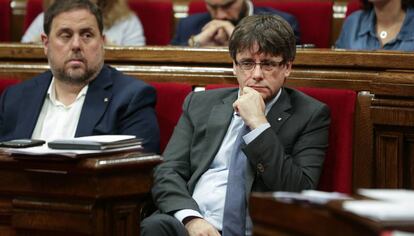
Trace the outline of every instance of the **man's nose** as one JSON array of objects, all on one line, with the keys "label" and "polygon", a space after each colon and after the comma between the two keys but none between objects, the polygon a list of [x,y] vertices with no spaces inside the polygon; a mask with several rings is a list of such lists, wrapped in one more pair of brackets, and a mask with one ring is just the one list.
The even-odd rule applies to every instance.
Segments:
[{"label": "man's nose", "polygon": [[228,18],[228,14],[227,11],[224,10],[220,7],[216,9],[216,15],[215,19],[222,20],[228,20],[229,16]]},{"label": "man's nose", "polygon": [[252,75],[254,80],[262,80],[264,76],[262,68],[261,69],[261,64],[256,64],[254,68],[253,67]]},{"label": "man's nose", "polygon": [[72,50],[79,50],[81,46],[81,37],[78,35],[74,35],[72,39],[72,43],[71,41],[72,45],[70,46],[72,46]]}]

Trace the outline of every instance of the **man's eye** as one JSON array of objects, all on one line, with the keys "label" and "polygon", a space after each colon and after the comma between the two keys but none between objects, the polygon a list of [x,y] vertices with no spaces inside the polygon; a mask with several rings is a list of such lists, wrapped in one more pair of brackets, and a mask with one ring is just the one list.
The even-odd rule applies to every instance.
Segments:
[{"label": "man's eye", "polygon": [[65,34],[61,34],[60,37],[66,39],[68,39],[72,36],[70,34],[64,33]]},{"label": "man's eye", "polygon": [[83,37],[86,38],[92,38],[93,36],[94,35],[90,33],[87,33],[83,34]]},{"label": "man's eye", "polygon": [[225,9],[226,9],[230,8],[233,4],[235,2],[231,2],[229,3],[228,3],[224,5],[220,8]]},{"label": "man's eye", "polygon": [[242,62],[241,64],[244,66],[252,66],[256,63],[250,62]]}]

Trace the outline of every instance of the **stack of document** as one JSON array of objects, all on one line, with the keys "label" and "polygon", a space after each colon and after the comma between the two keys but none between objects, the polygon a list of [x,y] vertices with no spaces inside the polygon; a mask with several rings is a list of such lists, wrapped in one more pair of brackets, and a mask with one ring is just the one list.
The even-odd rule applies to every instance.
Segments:
[{"label": "stack of document", "polygon": [[394,189],[360,189],[357,193],[373,200],[348,201],[343,203],[343,208],[346,210],[358,215],[366,217],[376,221],[414,221],[414,190]]},{"label": "stack of document", "polygon": [[72,158],[72,159],[88,155],[126,151],[138,150],[142,150],[142,141],[134,136],[128,135],[98,135],[96,136],[88,136],[76,138],[56,140],[51,141],[41,146],[25,148],[11,148],[3,149],[4,152],[13,155],[19,155],[20,158],[26,158],[36,157],[39,159],[59,159],[59,157]]},{"label": "stack of document", "polygon": [[67,139],[60,139],[51,141],[47,143],[48,147],[52,149],[60,149],[89,150],[105,150],[109,149],[122,148],[132,146],[137,146],[141,147],[142,140],[130,135],[98,135],[94,136],[89,136]]}]

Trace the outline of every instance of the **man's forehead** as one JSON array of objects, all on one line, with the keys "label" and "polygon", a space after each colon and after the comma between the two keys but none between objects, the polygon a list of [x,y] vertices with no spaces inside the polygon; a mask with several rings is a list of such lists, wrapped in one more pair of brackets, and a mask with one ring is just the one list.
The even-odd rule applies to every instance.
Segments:
[{"label": "man's forehead", "polygon": [[237,1],[238,0],[205,0],[206,3],[210,5],[225,5],[229,3]]},{"label": "man's forehead", "polygon": [[275,55],[268,53],[263,52],[259,52],[257,49],[249,48],[238,52],[236,55],[237,58],[249,58],[258,57],[263,59],[267,59],[282,58],[282,56],[280,55]]},{"label": "man's forehead", "polygon": [[95,17],[89,10],[85,9],[73,9],[73,10],[62,12],[55,16],[52,22],[51,29],[60,30],[58,29],[67,28],[65,29],[74,28],[86,28],[95,29],[99,31],[99,29],[97,21]]}]

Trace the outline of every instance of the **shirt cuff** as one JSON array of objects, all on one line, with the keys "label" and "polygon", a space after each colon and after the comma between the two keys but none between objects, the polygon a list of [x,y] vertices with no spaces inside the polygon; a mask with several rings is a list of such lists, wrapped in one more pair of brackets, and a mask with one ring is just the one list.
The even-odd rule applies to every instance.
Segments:
[{"label": "shirt cuff", "polygon": [[184,210],[180,210],[175,213],[174,212],[174,217],[180,221],[182,224],[183,222],[183,221],[186,217],[193,216],[201,218],[203,218],[203,216],[197,211],[190,209],[182,209]]},{"label": "shirt cuff", "polygon": [[247,134],[243,136],[243,140],[244,140],[246,144],[248,144],[254,140],[256,138],[263,132],[267,129],[271,127],[269,123],[266,123],[261,125],[255,129],[251,131]]}]

